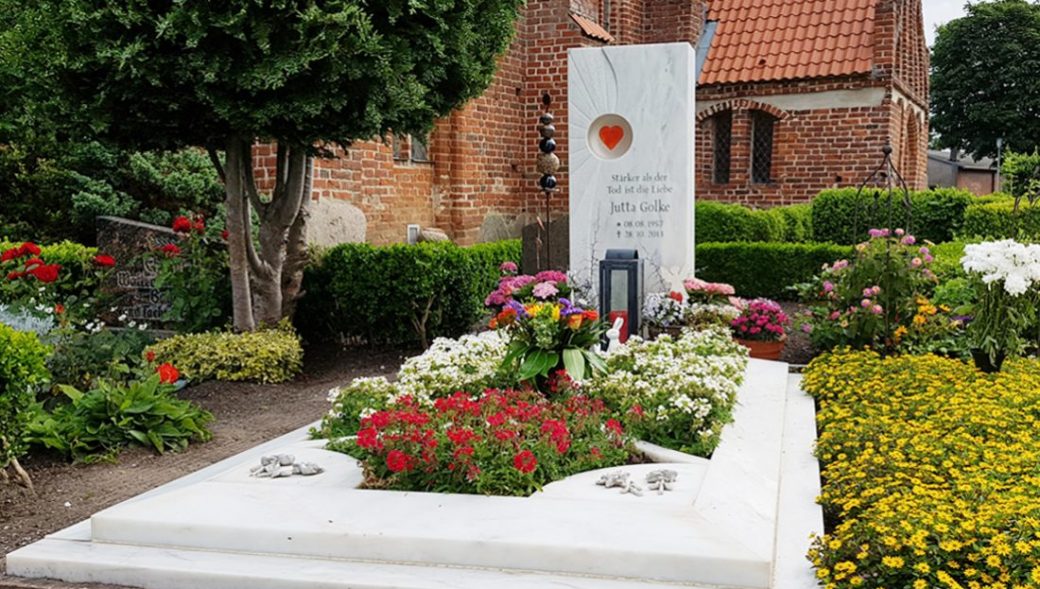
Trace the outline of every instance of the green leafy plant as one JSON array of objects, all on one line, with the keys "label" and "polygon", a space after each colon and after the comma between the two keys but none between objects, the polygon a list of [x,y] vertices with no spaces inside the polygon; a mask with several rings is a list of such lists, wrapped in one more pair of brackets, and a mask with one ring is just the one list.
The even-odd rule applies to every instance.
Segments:
[{"label": "green leafy plant", "polygon": [[901,230],[871,229],[869,240],[856,246],[854,258],[841,260],[825,266],[822,272],[810,282],[801,287],[803,299],[812,305],[804,325],[817,349],[828,350],[839,346],[870,347],[880,351],[893,351],[898,345],[897,329],[910,328],[921,298],[930,294],[938,279],[929,268],[933,258],[928,247],[917,244],[915,237]]},{"label": "green leafy plant", "polygon": [[131,444],[139,444],[153,449],[161,454],[169,450],[183,450],[192,440],[207,441],[212,437],[206,426],[213,416],[189,402],[173,397],[174,386],[162,382],[159,373],[148,378],[125,385],[102,380],[95,387],[84,393],[73,387],[65,385],[60,387],[70,402],[59,406],[49,413],[41,412],[31,427],[31,441],[79,461],[90,462],[113,459],[121,449]]},{"label": "green leafy plant", "polygon": [[226,244],[219,236],[219,228],[207,226],[202,215],[196,215],[193,220],[183,215],[174,219],[174,227],[180,237],[175,249],[168,248],[147,254],[157,259],[159,269],[154,285],[161,290],[171,306],[162,319],[180,333],[194,333],[222,327],[228,322],[231,310],[231,287],[228,272],[228,257]]},{"label": "green leafy plant", "polygon": [[26,450],[26,435],[37,391],[50,379],[44,363],[50,351],[47,346],[41,343],[35,334],[16,331],[0,323],[0,392],[0,472],[12,464],[25,483],[31,486],[30,480],[16,461]]},{"label": "green leafy plant", "polygon": [[362,419],[356,438],[331,443],[328,448],[345,452],[359,459],[364,467],[367,487],[415,491],[526,496],[549,483],[583,471],[625,464],[629,455],[628,440],[619,421],[612,419],[603,402],[575,394],[562,401],[550,401],[536,392],[489,390],[475,398],[464,392],[437,400],[432,407],[418,404],[412,397],[403,397],[382,410],[375,410]]},{"label": "green leafy plant", "polygon": [[174,364],[187,379],[200,382],[208,380],[229,381],[253,381],[263,383],[278,383],[292,380],[302,369],[303,352],[299,338],[289,325],[284,324],[276,328],[244,333],[218,332],[179,335],[163,340],[148,348],[145,353],[150,362]]},{"label": "green leafy plant", "polygon": [[141,368],[143,350],[155,340],[149,332],[137,329],[121,329],[115,330],[103,327],[90,330],[74,327],[66,323],[48,335],[53,344],[53,353],[48,357],[47,364],[55,382],[83,389],[91,388],[101,379],[116,382],[125,382],[136,377],[136,370]]}]

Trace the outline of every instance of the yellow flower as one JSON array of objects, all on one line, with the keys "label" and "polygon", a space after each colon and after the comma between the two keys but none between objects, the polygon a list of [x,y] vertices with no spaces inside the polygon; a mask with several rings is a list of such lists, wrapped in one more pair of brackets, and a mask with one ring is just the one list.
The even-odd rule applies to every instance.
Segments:
[{"label": "yellow flower", "polygon": [[886,556],[882,558],[882,564],[889,568],[896,569],[902,568],[904,566],[905,562],[903,558],[898,556]]}]

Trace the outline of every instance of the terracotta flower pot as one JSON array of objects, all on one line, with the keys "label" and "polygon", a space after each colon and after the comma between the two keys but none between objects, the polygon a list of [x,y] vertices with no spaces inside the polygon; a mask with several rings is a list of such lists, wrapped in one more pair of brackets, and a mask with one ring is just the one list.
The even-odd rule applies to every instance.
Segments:
[{"label": "terracotta flower pot", "polygon": [[747,340],[739,338],[735,338],[737,342],[750,349],[750,356],[753,358],[767,360],[779,360],[780,356],[786,345],[786,336],[778,341],[769,341]]}]

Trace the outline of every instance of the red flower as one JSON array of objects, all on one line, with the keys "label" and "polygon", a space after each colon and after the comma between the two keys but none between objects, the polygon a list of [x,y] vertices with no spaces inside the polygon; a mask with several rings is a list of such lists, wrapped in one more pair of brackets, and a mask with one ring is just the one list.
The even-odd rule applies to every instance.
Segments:
[{"label": "red flower", "polygon": [[40,266],[45,265],[45,262],[41,259],[37,257],[32,257],[24,262],[24,266],[28,269],[34,266]]},{"label": "red flower", "polygon": [[594,310],[585,310],[582,314],[587,321],[594,321],[598,320],[599,316],[598,312]]},{"label": "red flower", "polygon": [[399,450],[392,450],[387,454],[386,461],[387,466],[390,471],[396,473],[411,470],[415,460],[409,455]]},{"label": "red flower", "polygon": [[179,256],[181,253],[181,249],[177,245],[173,244],[167,244],[158,249],[167,256],[171,258]]},{"label": "red flower", "polygon": [[501,441],[507,441],[513,438],[517,435],[515,431],[509,430],[497,430],[494,435],[497,439]]},{"label": "red flower", "polygon": [[160,365],[156,368],[156,372],[160,375],[160,382],[167,384],[174,384],[181,377],[179,372],[171,363],[165,363]]},{"label": "red flower", "polygon": [[224,241],[228,241],[229,233],[227,229],[223,229],[221,233],[221,236]]},{"label": "red flower", "polygon": [[630,413],[639,418],[642,418],[645,414],[643,408],[637,404],[632,407],[629,411]]},{"label": "red flower", "polygon": [[372,427],[368,427],[358,431],[357,438],[357,442],[358,446],[364,449],[381,449],[381,443],[376,429]]},{"label": "red flower", "polygon": [[676,301],[677,302],[682,303],[683,301],[683,294],[676,291],[672,291],[668,293],[668,297]]},{"label": "red flower", "polygon": [[5,250],[0,256],[0,262],[5,262],[14,260],[22,255],[21,248],[16,247]]},{"label": "red flower", "polygon": [[7,280],[16,280],[21,278],[25,276],[25,272],[12,271],[7,274]]},{"label": "red flower", "polygon": [[145,352],[145,358],[147,362],[152,363],[155,361],[156,355],[155,351],[150,349]]},{"label": "red flower", "polygon": [[609,419],[605,422],[605,426],[608,431],[618,436],[623,435],[623,428],[621,424],[618,420],[614,419]]},{"label": "red flower", "polygon": [[38,257],[41,253],[41,248],[33,242],[26,242],[21,245],[22,253],[23,255],[30,254]]},{"label": "red flower", "polygon": [[195,231],[200,235],[205,233],[205,222],[203,216],[200,215],[195,218],[193,226]]},{"label": "red flower", "polygon": [[65,312],[65,308],[63,304],[58,303],[54,305],[54,310],[55,314],[61,315]]},{"label": "red flower", "polygon": [[38,265],[27,271],[27,273],[32,275],[41,282],[46,283],[53,283],[58,279],[61,266],[56,264],[49,264],[47,265]]},{"label": "red flower", "polygon": [[534,454],[529,450],[523,450],[514,457],[513,463],[515,468],[522,473],[527,474],[532,473],[537,467],[537,460]]},{"label": "red flower", "polygon": [[193,226],[192,221],[185,216],[182,215],[175,218],[172,224],[173,231],[180,233],[191,233]]},{"label": "red flower", "polygon": [[104,254],[98,254],[93,259],[94,264],[100,267],[112,267],[116,265],[116,261],[114,257]]}]

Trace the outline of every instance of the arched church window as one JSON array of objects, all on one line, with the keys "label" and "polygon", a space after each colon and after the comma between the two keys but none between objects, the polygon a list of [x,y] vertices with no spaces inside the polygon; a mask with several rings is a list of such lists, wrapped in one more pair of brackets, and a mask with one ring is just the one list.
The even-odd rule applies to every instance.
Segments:
[{"label": "arched church window", "polygon": [[765,111],[755,110],[752,114],[752,164],[751,168],[752,183],[769,183],[773,181],[772,168],[774,147],[775,129],[777,118]]},{"label": "arched church window", "polygon": [[724,184],[730,183],[732,135],[732,110],[724,110],[712,116],[713,124],[713,178],[715,183]]}]

